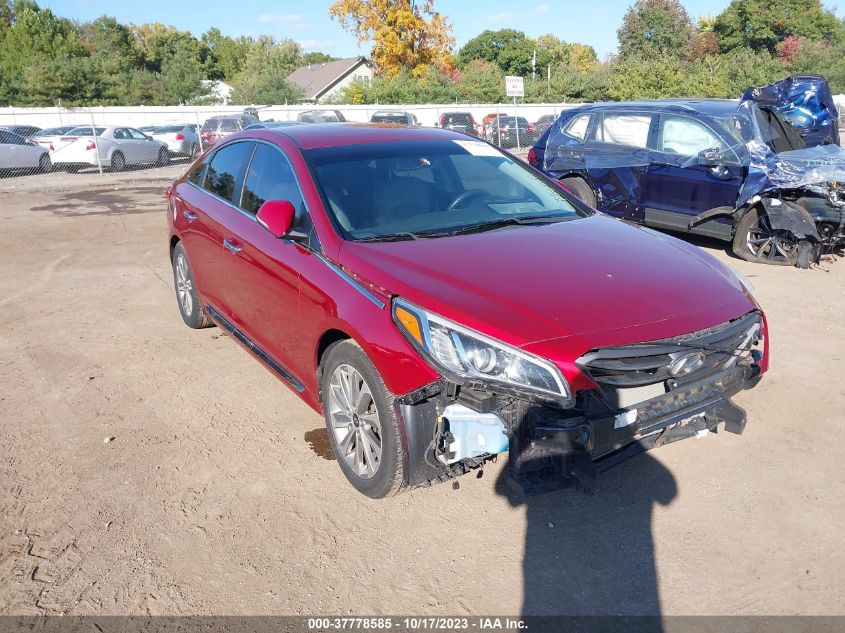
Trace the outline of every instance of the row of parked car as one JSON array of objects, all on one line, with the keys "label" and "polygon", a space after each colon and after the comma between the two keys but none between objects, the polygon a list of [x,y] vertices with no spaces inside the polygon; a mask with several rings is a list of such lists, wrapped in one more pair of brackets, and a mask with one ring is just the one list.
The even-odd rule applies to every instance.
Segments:
[{"label": "row of parked car", "polygon": [[[339,109],[302,111],[295,121],[262,121],[251,111],[209,117],[200,128],[191,122],[139,127],[113,126],[67,125],[44,129],[30,125],[12,125],[0,127],[0,171],[48,172],[56,168],[71,172],[90,167],[120,171],[129,166],[168,164],[172,158],[192,159],[227,135],[246,129],[313,123],[343,123],[348,121]],[[441,113],[437,126],[484,139],[503,147],[530,146],[554,121],[554,115],[545,115],[532,124],[526,118],[491,112],[478,123],[470,112],[455,111]],[[378,110],[371,115],[369,121],[373,123],[420,126],[416,114],[398,110]]]}]

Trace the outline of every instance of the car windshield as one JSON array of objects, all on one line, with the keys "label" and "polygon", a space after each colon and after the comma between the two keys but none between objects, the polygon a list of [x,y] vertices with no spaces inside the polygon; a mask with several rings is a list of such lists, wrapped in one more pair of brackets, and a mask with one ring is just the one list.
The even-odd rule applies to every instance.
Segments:
[{"label": "car windshield", "polygon": [[68,132],[68,136],[74,136],[93,135],[100,136],[105,131],[105,127],[98,127],[94,128],[90,127],[78,127],[74,128]]},{"label": "car windshield", "polygon": [[804,148],[805,144],[800,136],[783,118],[780,114],[768,108],[761,108],[755,104],[747,104],[747,110],[739,112],[728,117],[718,118],[719,123],[741,144],[757,141],[766,145],[775,153]]},{"label": "car windshield", "polygon": [[331,213],[347,239],[364,240],[412,239],[494,229],[504,225],[552,222],[576,218],[590,213],[577,207],[562,192],[526,166],[484,142],[467,140],[441,140],[363,144],[307,150],[303,153],[311,165]]},{"label": "car windshield", "polygon": [[297,119],[302,122],[313,123],[320,123],[339,122],[339,119],[336,113],[329,111],[322,111],[320,112],[314,111],[301,112]]},{"label": "car windshield", "polygon": [[158,126],[151,128],[151,131],[156,134],[160,134],[182,132],[186,127],[182,125],[171,125],[169,126]]},{"label": "car windshield", "polygon": [[42,130],[36,133],[39,136],[60,135],[65,133],[72,129],[66,125],[61,127],[49,128]]}]

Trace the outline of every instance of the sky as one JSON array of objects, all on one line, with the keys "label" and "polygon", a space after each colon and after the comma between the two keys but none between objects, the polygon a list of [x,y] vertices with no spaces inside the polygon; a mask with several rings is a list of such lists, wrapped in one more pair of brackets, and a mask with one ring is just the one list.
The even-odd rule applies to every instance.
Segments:
[{"label": "sky", "polygon": [[[368,54],[368,45],[358,49],[356,40],[327,15],[331,0],[146,0],[139,2],[104,0],[38,0],[38,4],[64,17],[85,21],[107,14],[125,23],[161,22],[198,35],[214,26],[229,36],[269,34],[281,39],[287,37],[298,41],[306,51],[318,50],[337,57],[349,57]],[[450,19],[457,48],[485,29],[516,28],[532,38],[550,32],[566,42],[582,42],[593,46],[601,60],[616,52],[616,34],[626,10],[633,0],[553,1],[531,0],[435,0],[435,8]],[[683,4],[693,19],[703,15],[716,15],[729,4],[729,0],[685,0]],[[845,10],[836,8],[839,18],[845,17]]]}]

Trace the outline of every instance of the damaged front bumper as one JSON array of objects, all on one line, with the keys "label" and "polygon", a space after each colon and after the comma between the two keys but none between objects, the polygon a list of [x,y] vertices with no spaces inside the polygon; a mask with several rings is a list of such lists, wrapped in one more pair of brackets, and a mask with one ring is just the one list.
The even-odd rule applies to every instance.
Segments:
[{"label": "damaged front bumper", "polygon": [[[735,394],[756,385],[763,371],[762,316],[751,312],[746,317],[720,327],[666,341],[608,349],[609,353],[586,355],[584,359],[596,361],[593,366],[616,367],[622,363],[637,370],[611,371],[596,381],[598,389],[581,393],[576,408],[564,409],[546,402],[467,389],[441,380],[395,401],[394,407],[404,432],[402,437],[409,485],[427,485],[452,479],[482,466],[497,455],[477,453],[456,460],[452,450],[458,446],[448,428],[449,409],[473,410],[485,424],[491,416],[498,418],[508,439],[508,473],[511,486],[524,494],[537,494],[577,484],[589,490],[594,487],[599,473],[641,452],[668,443],[717,431],[721,423],[727,432],[742,434],[746,423],[746,412],[730,400]],[[679,380],[663,374],[657,363],[664,355],[672,365],[690,355],[693,346],[702,350],[703,367]],[[663,379],[647,385],[641,375],[649,362],[648,373]],[[685,349],[680,357],[671,351],[671,344]],[[482,445],[484,429],[476,429]]]}]

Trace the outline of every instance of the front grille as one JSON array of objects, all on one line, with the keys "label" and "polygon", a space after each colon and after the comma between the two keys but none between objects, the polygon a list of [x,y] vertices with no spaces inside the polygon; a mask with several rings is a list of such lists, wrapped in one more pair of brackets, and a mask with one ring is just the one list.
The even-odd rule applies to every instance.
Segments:
[{"label": "front grille", "polygon": [[751,351],[762,337],[762,317],[758,312],[753,311],[737,319],[703,330],[670,338],[644,343],[604,348],[591,351],[580,358],[578,364],[599,386],[617,389],[643,386],[673,380],[673,386],[731,366],[739,362],[747,362],[751,357]]}]

